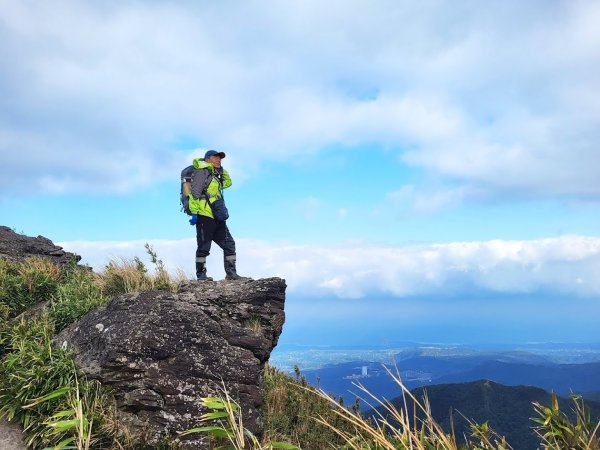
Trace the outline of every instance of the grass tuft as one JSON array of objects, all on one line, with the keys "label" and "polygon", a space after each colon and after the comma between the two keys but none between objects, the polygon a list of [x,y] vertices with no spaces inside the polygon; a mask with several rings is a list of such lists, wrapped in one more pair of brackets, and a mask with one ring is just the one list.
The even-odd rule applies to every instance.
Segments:
[{"label": "grass tuft", "polygon": [[271,450],[275,449],[294,450],[301,450],[296,446],[289,443],[260,439],[244,427],[241,407],[231,396],[224,383],[220,389],[222,397],[206,397],[201,399],[202,406],[213,411],[202,415],[200,420],[205,426],[194,428],[180,433],[181,436],[197,433],[204,433],[210,436],[213,443],[217,445],[216,449],[235,450],[251,449],[256,450]]},{"label": "grass tuft", "polygon": [[83,268],[78,268],[68,273],[50,300],[49,309],[49,313],[54,322],[57,333],[81,317],[89,311],[107,303],[111,298],[103,294],[98,284],[98,277]]},{"label": "grass tuft", "polygon": [[9,317],[15,317],[34,304],[48,300],[56,291],[60,282],[61,274],[61,269],[50,261],[46,259],[33,257],[17,264],[0,259],[0,304],[7,308]]},{"label": "grass tuft", "polygon": [[[340,448],[344,444],[344,440],[328,426],[315,422],[315,417],[322,416],[337,428],[346,432],[354,432],[354,427],[334,413],[327,400],[315,394],[315,393],[297,367],[294,378],[269,365],[265,365],[264,380],[265,397],[262,411],[265,425],[265,435],[269,440],[278,441],[288,441],[301,448],[319,450],[323,449]],[[339,405],[340,399],[336,399]],[[357,406],[353,409],[357,412]]]},{"label": "grass tuft", "polygon": [[102,291],[105,295],[114,296],[125,293],[155,290],[163,290],[175,292],[181,282],[188,279],[181,270],[178,270],[176,276],[172,277],[165,267],[162,261],[157,257],[156,253],[150,245],[146,243],[145,247],[151,261],[154,265],[155,269],[153,274],[149,273],[148,269],[141,259],[137,256],[132,259],[120,258],[110,260],[101,273],[98,279],[98,283]]}]

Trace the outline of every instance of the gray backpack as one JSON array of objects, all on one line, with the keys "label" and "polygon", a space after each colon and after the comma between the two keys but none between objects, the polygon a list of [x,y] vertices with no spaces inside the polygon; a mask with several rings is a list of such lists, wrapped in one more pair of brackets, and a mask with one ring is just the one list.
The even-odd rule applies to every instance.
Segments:
[{"label": "gray backpack", "polygon": [[[213,178],[212,173],[207,169],[196,169],[192,164],[183,169],[181,173],[181,179],[180,198],[181,210],[188,215],[192,215],[192,214],[189,208],[189,195],[193,190],[195,198],[202,198],[205,193],[208,186],[211,182]],[[203,175],[207,177],[203,181],[203,186],[198,188],[192,186],[192,182],[196,170],[205,170],[206,174]]]},{"label": "gray backpack", "polygon": [[195,169],[193,165],[190,165],[182,170],[181,175],[181,182],[180,197],[181,211],[185,212],[186,214],[190,215],[192,214],[189,208],[189,194],[191,191],[193,171]]}]

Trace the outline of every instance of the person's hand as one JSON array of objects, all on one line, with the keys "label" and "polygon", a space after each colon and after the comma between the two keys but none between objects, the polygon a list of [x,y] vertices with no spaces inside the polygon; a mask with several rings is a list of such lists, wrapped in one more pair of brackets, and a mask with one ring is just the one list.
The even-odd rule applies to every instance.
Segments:
[{"label": "person's hand", "polygon": [[198,215],[196,214],[192,214],[191,219],[189,221],[190,225],[196,225],[198,220]]}]

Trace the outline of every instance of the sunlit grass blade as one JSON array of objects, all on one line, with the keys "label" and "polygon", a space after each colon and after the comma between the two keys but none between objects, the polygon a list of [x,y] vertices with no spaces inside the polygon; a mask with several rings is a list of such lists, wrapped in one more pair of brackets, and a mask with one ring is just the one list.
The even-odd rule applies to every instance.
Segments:
[{"label": "sunlit grass blade", "polygon": [[203,427],[199,427],[183,431],[178,433],[178,435],[183,436],[195,433],[201,433],[205,432],[214,436],[222,438],[229,438],[231,434],[229,431],[222,427],[218,426],[207,426]]},{"label": "sunlit grass blade", "polygon": [[36,399],[32,402],[26,405],[21,407],[25,409],[31,408],[49,400],[64,396],[66,394],[70,391],[70,387],[66,386],[68,387],[63,387],[52,392],[46,395]]}]

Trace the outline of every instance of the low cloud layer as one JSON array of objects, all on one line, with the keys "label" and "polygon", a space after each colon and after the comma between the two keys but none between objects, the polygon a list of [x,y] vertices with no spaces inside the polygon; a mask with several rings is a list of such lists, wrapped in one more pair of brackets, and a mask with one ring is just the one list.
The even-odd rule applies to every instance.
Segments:
[{"label": "low cloud layer", "polygon": [[[587,297],[600,295],[600,237],[564,236],[558,238],[518,241],[457,242],[445,244],[385,247],[350,244],[340,247],[318,247],[276,244],[247,240],[238,241],[239,272],[256,278],[278,276],[286,279],[291,294],[310,297],[364,298],[382,296],[403,298],[420,296],[458,298],[464,297],[485,299],[498,294],[535,294]],[[68,250],[81,254],[87,263],[99,271],[109,258],[145,256],[144,242],[95,242],[73,241],[60,243]],[[192,276],[195,244],[193,239],[171,241],[149,241],[170,269],[181,268]],[[218,249],[208,259],[209,274],[218,278],[223,277],[222,254]]]},{"label": "low cloud layer", "polygon": [[283,3],[279,2],[218,3],[38,1],[8,0],[0,9],[0,97],[0,190],[5,193],[21,192],[24,173],[33,190],[56,193],[79,191],[108,193],[126,192],[173,176],[195,146],[217,146],[234,152],[238,164],[251,167],[257,151],[268,152],[271,158],[287,162],[301,154],[316,154],[331,145],[366,146],[374,144],[396,150],[400,162],[422,169],[430,177],[460,185],[452,199],[437,199],[447,205],[476,196],[600,198],[600,94],[600,3],[585,1],[553,2],[394,1],[373,3],[356,1]]}]

